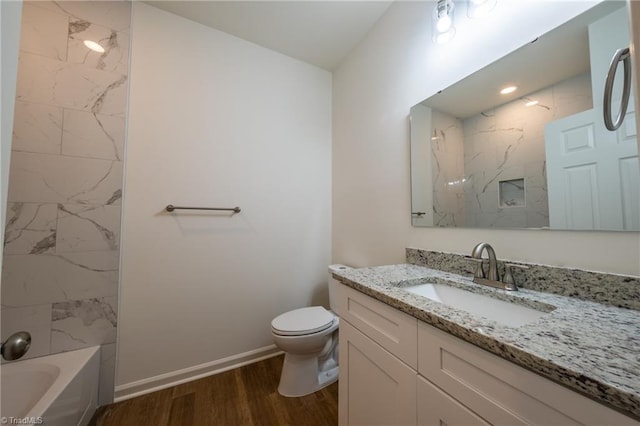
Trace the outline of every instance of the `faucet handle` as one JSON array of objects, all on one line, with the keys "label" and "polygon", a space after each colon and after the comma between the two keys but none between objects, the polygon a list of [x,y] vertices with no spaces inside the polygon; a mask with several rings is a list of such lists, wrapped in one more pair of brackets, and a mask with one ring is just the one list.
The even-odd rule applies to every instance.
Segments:
[{"label": "faucet handle", "polygon": [[483,267],[483,259],[470,257],[468,256],[464,256],[465,260],[471,261],[476,263],[476,267],[474,275],[474,278],[485,278],[485,275]]},{"label": "faucet handle", "polygon": [[511,267],[522,269],[529,269],[529,267],[524,265],[509,263],[505,263],[505,274],[503,278],[503,283],[505,283],[505,288],[512,290],[517,290],[517,286],[514,278],[511,271]]},{"label": "faucet handle", "polygon": [[511,263],[505,262],[505,267],[512,267],[522,269],[529,269],[529,266],[518,264]]}]

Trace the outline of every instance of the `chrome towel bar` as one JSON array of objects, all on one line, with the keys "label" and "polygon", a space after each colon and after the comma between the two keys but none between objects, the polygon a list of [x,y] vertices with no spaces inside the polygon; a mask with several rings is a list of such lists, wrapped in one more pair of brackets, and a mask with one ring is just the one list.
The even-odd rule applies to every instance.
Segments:
[{"label": "chrome towel bar", "polygon": [[224,208],[202,207],[194,207],[174,206],[170,204],[166,206],[166,211],[171,212],[178,209],[183,210],[203,210],[226,211],[233,211],[234,213],[238,213],[242,211],[239,207],[229,208]]}]

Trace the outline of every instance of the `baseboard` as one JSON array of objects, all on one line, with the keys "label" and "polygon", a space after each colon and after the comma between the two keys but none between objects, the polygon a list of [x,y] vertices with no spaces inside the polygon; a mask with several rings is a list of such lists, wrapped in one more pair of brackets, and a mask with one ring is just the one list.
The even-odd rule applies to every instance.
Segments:
[{"label": "baseboard", "polygon": [[145,379],[121,385],[115,387],[115,395],[114,402],[118,402],[201,378],[216,374],[256,362],[282,354],[283,352],[274,345],[270,345],[258,349],[231,356],[226,358],[171,372]]}]

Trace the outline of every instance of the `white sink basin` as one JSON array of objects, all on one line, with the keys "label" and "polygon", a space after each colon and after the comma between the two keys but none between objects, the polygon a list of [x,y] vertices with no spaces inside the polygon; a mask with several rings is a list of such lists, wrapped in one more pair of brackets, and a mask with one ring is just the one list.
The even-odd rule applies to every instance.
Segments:
[{"label": "white sink basin", "polygon": [[548,314],[547,312],[541,311],[528,307],[513,303],[508,302],[446,285],[438,284],[422,284],[410,287],[405,287],[404,290],[430,299],[457,309],[463,310],[471,313],[499,323],[506,326],[517,327],[532,322]]}]

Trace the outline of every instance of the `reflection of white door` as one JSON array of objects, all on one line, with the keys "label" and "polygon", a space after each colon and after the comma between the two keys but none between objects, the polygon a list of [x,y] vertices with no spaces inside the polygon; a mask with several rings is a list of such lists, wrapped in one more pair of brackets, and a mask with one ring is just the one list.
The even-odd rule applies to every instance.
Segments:
[{"label": "reflection of white door", "polygon": [[635,110],[632,99],[629,105],[629,111],[621,128],[615,132],[609,132],[604,127],[601,109],[593,109],[554,121],[545,126],[545,148],[546,152],[550,223],[551,229],[640,230],[640,176],[636,138]]}]

